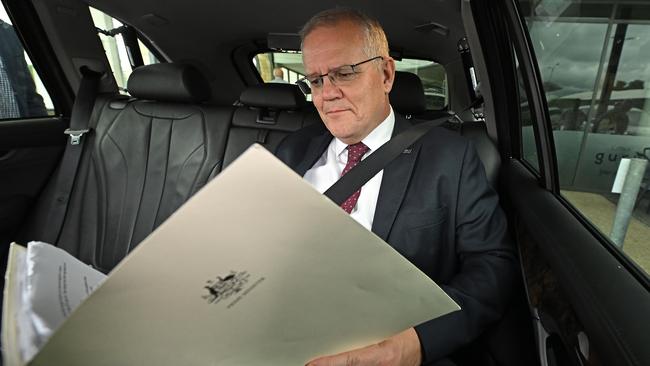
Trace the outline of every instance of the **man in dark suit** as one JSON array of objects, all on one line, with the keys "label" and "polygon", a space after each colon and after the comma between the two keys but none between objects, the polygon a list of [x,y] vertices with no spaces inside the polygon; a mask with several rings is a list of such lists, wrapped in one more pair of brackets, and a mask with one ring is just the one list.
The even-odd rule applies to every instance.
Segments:
[{"label": "man in dark suit", "polygon": [[31,117],[39,117],[48,115],[41,95],[36,92],[35,85],[25,59],[23,48],[12,26],[0,20],[0,88],[2,95],[0,98],[0,119],[5,119]]},{"label": "man in dark suit", "polygon": [[[438,362],[474,339],[501,315],[516,271],[513,250],[506,239],[506,222],[498,204],[498,197],[487,181],[484,169],[471,143],[453,133],[440,128],[434,128],[351,196],[342,206],[356,220],[382,238],[436,282],[461,306],[462,310],[416,326],[377,344],[337,355],[318,358],[309,363],[315,365],[414,365]],[[310,126],[287,137],[278,148],[276,155],[323,193],[363,156],[367,156],[392,137],[411,127],[407,120],[393,113],[388,96],[394,79],[395,65],[389,54],[385,35],[377,21],[355,11],[347,9],[334,9],[317,14],[302,29],[303,62],[308,76],[304,80],[311,89],[314,103],[325,125]]]}]

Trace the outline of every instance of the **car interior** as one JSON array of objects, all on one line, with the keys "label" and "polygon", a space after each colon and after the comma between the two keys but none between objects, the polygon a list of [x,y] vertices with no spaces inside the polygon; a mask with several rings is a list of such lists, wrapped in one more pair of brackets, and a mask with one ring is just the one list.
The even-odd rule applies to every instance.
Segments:
[{"label": "car interior", "polygon": [[[0,238],[4,258],[10,242],[41,240],[58,246],[107,274],[154,229],[255,142],[273,152],[284,138],[306,126],[323,123],[310,100],[295,84],[302,70],[284,65],[288,83],[270,83],[268,61],[301,54],[298,32],[306,20],[319,11],[338,6],[356,8],[378,19],[386,31],[392,57],[398,61],[435,64],[445,81],[432,87],[431,66],[420,73],[398,68],[390,98],[392,108],[415,124],[442,118],[442,126],[473,141],[492,187],[500,194],[502,206],[508,217],[510,235],[518,250],[521,275],[504,317],[466,348],[457,351],[452,358],[460,365],[650,365],[647,337],[650,325],[645,314],[650,309],[649,276],[626,256],[617,252],[593,226],[561,198],[549,111],[538,66],[533,56],[523,14],[547,1],[406,0],[396,3],[361,1],[243,1],[228,3],[203,1],[163,2],[148,0],[2,0],[7,14],[52,101],[47,116],[0,120]],[[534,167],[524,159],[521,130],[525,112],[532,119],[539,158]],[[110,56],[121,52],[128,75],[119,74]],[[119,22],[119,27],[99,27],[96,13]],[[111,50],[106,39],[118,39],[124,51]],[[527,111],[521,109],[523,98],[527,99]],[[589,1],[608,6],[612,1]]]}]

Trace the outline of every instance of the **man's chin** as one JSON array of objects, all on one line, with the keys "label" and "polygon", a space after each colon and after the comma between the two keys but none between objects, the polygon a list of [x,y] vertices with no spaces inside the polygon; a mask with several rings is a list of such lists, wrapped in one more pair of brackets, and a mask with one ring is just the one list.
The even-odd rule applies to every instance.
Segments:
[{"label": "man's chin", "polygon": [[353,122],[348,119],[325,119],[324,122],[328,130],[334,135],[338,137],[338,135],[346,135],[349,131],[349,127],[353,125]]},{"label": "man's chin", "polygon": [[335,137],[345,143],[348,144],[356,143],[360,141],[360,140],[357,135],[356,135],[350,132],[352,131],[343,130],[329,129],[330,133]]}]

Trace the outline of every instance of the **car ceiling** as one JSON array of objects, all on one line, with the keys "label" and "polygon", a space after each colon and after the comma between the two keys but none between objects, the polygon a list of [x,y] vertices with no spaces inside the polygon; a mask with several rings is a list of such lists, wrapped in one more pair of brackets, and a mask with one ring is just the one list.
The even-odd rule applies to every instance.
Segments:
[{"label": "car ceiling", "polygon": [[[402,51],[404,55],[413,56],[435,60],[442,64],[446,64],[457,58],[456,43],[464,34],[460,13],[460,0],[403,0],[399,2],[377,1],[306,1],[302,0],[266,1],[245,1],[228,2],[201,0],[169,1],[149,0],[88,0],[90,5],[133,26],[148,37],[173,60],[191,57],[209,63],[218,48],[233,48],[253,40],[265,40],[268,33],[296,33],[308,18],[319,11],[338,6],[346,6],[361,10],[378,19],[385,28],[392,49]],[[433,29],[416,31],[415,27],[433,22],[449,28],[446,36]]]}]

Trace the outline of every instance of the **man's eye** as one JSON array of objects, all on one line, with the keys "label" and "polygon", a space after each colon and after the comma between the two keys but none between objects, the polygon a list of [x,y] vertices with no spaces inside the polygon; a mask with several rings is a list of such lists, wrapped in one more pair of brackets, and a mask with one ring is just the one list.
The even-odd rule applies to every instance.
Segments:
[{"label": "man's eye", "polygon": [[341,70],[336,72],[335,77],[338,80],[345,81],[350,80],[355,77],[355,73],[354,71],[346,70]]},{"label": "man's eye", "polygon": [[320,77],[315,77],[317,78],[312,78],[308,79],[309,82],[311,87],[318,87],[322,86],[323,79]]}]

